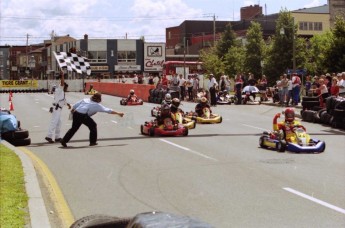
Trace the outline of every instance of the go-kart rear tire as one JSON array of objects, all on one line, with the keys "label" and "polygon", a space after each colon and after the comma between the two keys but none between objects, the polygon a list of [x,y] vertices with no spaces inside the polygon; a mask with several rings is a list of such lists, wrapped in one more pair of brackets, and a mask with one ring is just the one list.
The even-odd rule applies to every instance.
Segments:
[{"label": "go-kart rear tire", "polygon": [[320,152],[321,153],[323,153],[325,151],[326,147],[326,143],[324,141],[324,145]]},{"label": "go-kart rear tire", "polygon": [[189,129],[186,127],[184,127],[184,131],[183,136],[187,136],[189,132]]},{"label": "go-kart rear tire", "polygon": [[143,136],[144,134],[143,130],[144,126],[142,124],[140,127],[140,131]]},{"label": "go-kart rear tire", "polygon": [[155,127],[151,127],[149,130],[149,136],[152,136],[150,137],[154,136],[155,129],[153,128]]},{"label": "go-kart rear tire", "polygon": [[265,146],[264,143],[265,139],[267,139],[267,136],[261,136],[259,139],[259,144],[261,148],[267,148],[266,144]]},{"label": "go-kart rear tire", "polygon": [[280,141],[278,142],[277,142],[276,146],[277,152],[282,152],[280,153],[285,152],[286,148],[286,142],[284,141]]},{"label": "go-kart rear tire", "polygon": [[15,139],[7,140],[8,142],[14,146],[26,146],[31,144],[31,140],[30,138],[26,138],[24,139]]},{"label": "go-kart rear tire", "polygon": [[222,123],[222,117],[221,115],[219,123]]}]

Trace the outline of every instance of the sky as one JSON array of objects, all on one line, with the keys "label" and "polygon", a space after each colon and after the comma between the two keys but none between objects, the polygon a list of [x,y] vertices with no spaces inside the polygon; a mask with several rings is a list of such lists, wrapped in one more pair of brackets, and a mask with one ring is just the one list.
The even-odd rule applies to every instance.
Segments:
[{"label": "sky", "polygon": [[268,14],[279,13],[280,10],[295,10],[303,8],[308,8],[327,4],[327,0],[213,0],[102,0],[0,0],[0,45],[16,45],[37,44],[49,39],[52,33],[58,36],[63,36],[68,34],[75,39],[82,39],[84,34],[88,34],[89,39],[122,39],[127,37],[129,39],[137,39],[144,36],[146,42],[165,42],[165,28],[172,27],[180,25],[185,20],[213,20],[213,16],[217,21],[232,21],[240,19],[240,8],[246,6],[257,4],[263,7],[263,14]]}]

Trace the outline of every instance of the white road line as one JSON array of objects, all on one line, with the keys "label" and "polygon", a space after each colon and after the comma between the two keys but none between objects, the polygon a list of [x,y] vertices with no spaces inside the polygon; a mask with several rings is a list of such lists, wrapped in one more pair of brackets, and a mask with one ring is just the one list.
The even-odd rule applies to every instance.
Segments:
[{"label": "white road line", "polygon": [[248,127],[257,129],[265,131],[269,131],[269,130],[262,128],[249,125],[245,124],[241,124],[244,126],[247,126]]},{"label": "white road line", "polygon": [[336,206],[330,204],[321,200],[317,199],[313,197],[300,192],[295,190],[291,188],[286,187],[282,189],[307,199],[324,206],[339,212],[343,214],[345,214],[345,209],[340,208]]},{"label": "white road line", "polygon": [[177,147],[181,149],[189,152],[202,157],[210,160],[217,161],[218,161],[218,160],[208,156],[192,150],[190,149],[179,145],[171,142],[164,139],[160,139],[160,140],[173,146]]},{"label": "white road line", "polygon": [[112,122],[116,124],[119,122],[113,120],[110,122]]},{"label": "white road line", "polygon": [[48,108],[42,108],[42,110],[46,111],[50,111],[49,110]]}]

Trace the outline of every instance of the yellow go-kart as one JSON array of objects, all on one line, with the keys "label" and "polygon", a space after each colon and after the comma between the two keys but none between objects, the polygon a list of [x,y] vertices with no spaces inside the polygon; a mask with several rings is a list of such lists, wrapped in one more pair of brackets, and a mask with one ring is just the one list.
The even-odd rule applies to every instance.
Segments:
[{"label": "yellow go-kart", "polygon": [[220,123],[222,122],[222,116],[221,116],[217,114],[213,114],[211,113],[209,108],[208,107],[204,107],[206,108],[203,108],[203,114],[202,116],[198,116],[196,112],[191,112],[187,113],[186,118],[188,118],[192,120],[194,120],[198,123],[203,123],[207,124]]}]

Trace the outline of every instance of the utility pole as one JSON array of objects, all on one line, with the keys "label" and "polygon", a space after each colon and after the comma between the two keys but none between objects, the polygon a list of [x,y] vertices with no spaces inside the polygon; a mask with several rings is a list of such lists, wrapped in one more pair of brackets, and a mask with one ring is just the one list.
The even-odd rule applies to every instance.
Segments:
[{"label": "utility pole", "polygon": [[28,69],[28,59],[29,61],[28,54],[28,46],[29,34],[27,34],[26,37],[27,37],[26,42],[26,64],[25,73],[28,73],[26,72]]},{"label": "utility pole", "polygon": [[214,40],[213,46],[215,46],[216,36],[216,32],[215,17],[215,13],[213,16],[213,42]]}]

